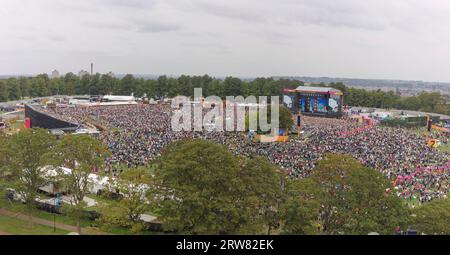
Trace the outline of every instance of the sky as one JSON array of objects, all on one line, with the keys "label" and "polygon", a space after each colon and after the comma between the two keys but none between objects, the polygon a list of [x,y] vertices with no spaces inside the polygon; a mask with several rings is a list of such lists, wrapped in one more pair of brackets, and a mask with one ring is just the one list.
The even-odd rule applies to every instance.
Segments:
[{"label": "sky", "polygon": [[247,77],[274,76],[303,76],[419,80],[450,82],[450,1],[444,0],[221,0],[0,0],[0,75],[49,73],[56,68],[61,74],[90,69],[90,63],[94,62],[94,71],[101,73],[112,72],[116,73],[180,75],[179,74]]}]

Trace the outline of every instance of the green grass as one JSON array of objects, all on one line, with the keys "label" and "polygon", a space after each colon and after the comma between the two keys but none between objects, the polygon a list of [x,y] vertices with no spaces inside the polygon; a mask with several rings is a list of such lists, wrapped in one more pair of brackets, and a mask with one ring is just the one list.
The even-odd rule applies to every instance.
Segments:
[{"label": "green grass", "polygon": [[[55,219],[56,222],[60,223],[75,226],[77,221],[69,217],[64,215],[54,214],[41,210],[35,209],[32,214],[36,217],[52,221]],[[8,201],[5,197],[5,192],[1,190],[0,195],[0,208],[3,208],[13,212],[28,213],[26,205],[19,202],[12,202]],[[88,227],[93,225],[94,221],[85,220],[81,220],[81,227]]]},{"label": "green grass", "polygon": [[156,232],[145,230],[138,233],[132,233],[130,229],[121,227],[115,227],[111,229],[110,230],[109,232],[116,235],[167,235],[166,233],[160,232]]},{"label": "green grass", "polygon": [[11,128],[15,130],[18,129],[23,128],[24,126],[24,121],[19,120],[17,121],[16,121],[11,124]]},{"label": "green grass", "polygon": [[[445,152],[450,154],[450,143],[446,144],[443,144],[437,148],[442,152]],[[425,135],[425,128],[420,128],[422,129],[416,129],[415,132],[417,135],[422,136],[424,137]],[[437,131],[434,131],[431,133],[435,132],[439,132]]]},{"label": "green grass", "polygon": [[[55,214],[50,213],[42,210],[35,209],[32,214],[35,217],[45,219],[51,221],[55,220],[56,222],[68,225],[76,226],[76,221],[70,217],[65,215]],[[6,199],[4,190],[0,190],[0,207],[8,210],[14,212],[24,213],[24,214],[28,213],[26,205],[18,202],[11,202]],[[153,235],[164,234],[150,231],[143,231],[139,233],[132,233],[130,229],[118,227],[115,227],[107,231],[112,234],[125,235],[135,234],[142,235]],[[98,202],[104,204],[116,203],[116,201],[104,198],[104,197],[92,195],[87,196],[94,199]],[[82,228],[97,227],[96,221],[91,221],[87,219],[82,219],[81,224]],[[96,206],[92,207],[89,207],[88,210],[96,210],[100,209]],[[8,233],[15,234],[0,227],[0,231],[2,230]],[[93,230],[88,232],[91,234],[95,234],[95,229],[92,229]],[[0,188],[2,187],[2,183],[0,181]],[[26,230],[23,234],[27,234]],[[52,232],[54,230],[51,228]],[[24,223],[27,224],[27,222]]]},{"label": "green grass", "polygon": [[438,148],[443,152],[446,152],[450,154],[450,144],[445,144],[447,145],[442,145]]},{"label": "green grass", "polygon": [[34,224],[31,229],[28,223],[29,222],[6,216],[0,215],[0,230],[9,234],[18,235],[62,235],[70,233],[64,230],[58,229],[57,228],[55,233],[52,227],[42,225]]}]

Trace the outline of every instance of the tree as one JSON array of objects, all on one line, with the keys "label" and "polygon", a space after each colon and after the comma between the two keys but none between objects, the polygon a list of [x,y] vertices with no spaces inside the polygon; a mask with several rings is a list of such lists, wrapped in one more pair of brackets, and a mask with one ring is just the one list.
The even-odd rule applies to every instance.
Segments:
[{"label": "tree", "polygon": [[105,146],[98,140],[87,135],[69,135],[71,134],[63,136],[65,137],[55,146],[55,153],[53,157],[54,162],[54,166],[61,167],[65,167],[71,169],[70,174],[63,173],[59,173],[59,177],[61,178],[63,185],[71,196],[71,205],[69,212],[77,222],[77,230],[81,235],[81,228],[80,223],[84,208],[84,197],[89,191],[90,184],[89,181],[89,176],[94,169],[99,169],[104,165],[105,159],[109,154],[109,152]]},{"label": "tree", "polygon": [[111,183],[111,191],[120,193],[122,197],[118,203],[112,203],[103,209],[103,214],[100,221],[108,226],[123,226],[130,227],[135,230],[140,230],[141,228],[140,219],[141,215],[149,209],[149,205],[147,197],[151,178],[147,170],[143,167],[138,167],[140,168],[131,169],[124,172],[116,179]]},{"label": "tree", "polygon": [[293,117],[291,112],[288,108],[284,106],[280,106],[279,111],[279,122],[280,128],[285,128],[288,132],[290,129],[294,124]]},{"label": "tree", "polygon": [[112,94],[115,88],[117,83],[117,79],[107,74],[102,74],[100,80],[98,84],[99,88],[99,93],[105,95]]},{"label": "tree", "polygon": [[[283,128],[288,132],[294,124],[294,122],[292,114],[290,110],[286,107],[282,105],[280,105],[279,110],[279,118],[278,122],[279,128]],[[246,114],[245,119],[245,129],[249,131],[250,125],[250,119],[256,118],[257,122],[257,128],[258,132],[262,132],[261,129],[259,119],[259,110],[255,113],[250,111]],[[266,109],[267,116],[267,120],[270,125],[271,121],[271,112],[272,110],[270,105],[267,105],[267,111]]]},{"label": "tree", "polygon": [[203,89],[203,93],[205,97],[210,96],[208,95],[213,95],[215,94],[210,94],[209,87],[210,89],[210,85],[213,80],[213,78],[206,74],[201,77],[201,85]]},{"label": "tree", "polygon": [[178,82],[178,80],[174,78],[169,78],[167,83],[168,87],[167,89],[168,93],[168,97],[170,97],[172,98],[177,96],[180,95],[180,90]]},{"label": "tree", "polygon": [[21,99],[22,95],[18,81],[16,78],[10,78],[7,80],[7,84],[9,92],[9,100],[17,100]]},{"label": "tree", "polygon": [[167,94],[168,83],[168,79],[166,75],[163,75],[158,77],[155,89],[155,94],[157,98],[161,98],[166,96]]},{"label": "tree", "polygon": [[321,205],[322,190],[320,188],[313,180],[307,178],[302,180],[292,180],[288,182],[286,189],[286,195],[285,200],[282,206],[282,228],[284,233],[291,234],[299,234],[303,235],[308,234],[316,234],[320,233],[319,224],[320,226],[319,216]]},{"label": "tree", "polygon": [[4,81],[0,80],[0,102],[4,102],[9,101],[9,93],[6,83]]},{"label": "tree", "polygon": [[63,86],[61,78],[54,78],[50,80],[49,85],[49,89],[50,95],[59,95],[61,92]]},{"label": "tree", "polygon": [[8,148],[7,147],[9,141],[7,135],[6,137],[5,133],[0,131],[0,177],[4,178],[4,174],[7,170]]},{"label": "tree", "polygon": [[323,232],[329,234],[366,234],[373,231],[383,234],[391,234],[396,226],[404,226],[407,215],[407,211],[403,203],[393,192],[389,191],[390,185],[389,181],[380,173],[364,166],[355,159],[349,156],[341,155],[325,155],[324,159],[320,160],[309,178],[321,189],[318,198],[321,205],[320,216]]},{"label": "tree", "polygon": [[96,95],[100,94],[100,74],[98,73],[95,74],[90,76],[90,78],[88,88],[88,94],[91,95]]},{"label": "tree", "polygon": [[37,77],[33,79],[32,82],[30,90],[30,96],[33,97],[40,97],[47,96],[48,94],[47,80],[43,77]]},{"label": "tree", "polygon": [[74,74],[71,72],[68,73],[67,72],[63,79],[64,83],[64,91],[66,95],[74,95],[76,91],[75,92],[76,87],[79,82],[79,77]]},{"label": "tree", "polygon": [[30,82],[29,78],[25,77],[20,77],[19,79],[19,83],[21,94],[22,92],[22,97],[29,97],[30,95],[30,91],[29,93],[30,87]]},{"label": "tree", "polygon": [[429,234],[450,235],[450,199],[446,198],[438,199],[432,201],[412,210],[411,225],[414,229],[424,233]]},{"label": "tree", "polygon": [[191,78],[189,76],[185,75],[181,75],[178,79],[178,81],[179,91],[180,95],[189,96],[193,96],[193,86],[191,82]]},{"label": "tree", "polygon": [[220,80],[214,79],[209,85],[208,91],[209,95],[214,95],[223,98],[226,96],[224,90],[224,84]]},{"label": "tree", "polygon": [[89,88],[90,90],[91,76],[90,74],[86,74],[79,78],[75,84],[75,94],[79,95],[88,94],[90,93]]},{"label": "tree", "polygon": [[145,80],[142,78],[140,78],[135,80],[135,96],[140,97],[142,97],[145,93]]},{"label": "tree", "polygon": [[153,202],[155,209],[163,223],[164,228],[168,230],[196,234],[226,234],[244,232],[251,222],[249,214],[254,211],[248,207],[247,195],[243,186],[245,185],[239,175],[240,171],[238,161],[224,146],[201,140],[185,140],[172,143],[166,148],[158,162],[158,166],[155,171],[155,181],[152,192],[155,198]]},{"label": "tree", "polygon": [[131,93],[135,93],[136,91],[136,81],[132,74],[128,74],[124,76],[120,82],[120,86],[119,93],[122,95],[131,95]]},{"label": "tree", "polygon": [[154,98],[156,97],[156,93],[157,81],[153,80],[147,80],[144,85],[145,87],[144,92],[147,94],[148,98]]},{"label": "tree", "polygon": [[[227,96],[283,96],[283,88],[294,88],[305,85],[302,81],[289,79],[257,78],[252,81],[244,81],[234,77],[228,77],[223,81],[206,75],[200,76],[194,76],[182,75],[176,79],[162,75],[155,79],[144,80],[143,78],[135,79],[130,73],[119,80],[108,74],[85,75],[80,78],[72,73],[68,73],[61,79],[49,79],[48,74],[41,74],[35,77],[20,77],[17,83],[17,78],[11,78],[4,80],[0,80],[0,102],[29,96],[36,97],[60,94],[70,95],[77,94],[119,94],[128,95],[134,92],[136,96],[141,96],[145,93],[150,97],[155,97],[159,98],[167,96],[183,95],[193,97],[193,88],[203,88],[203,96],[215,95],[223,98]],[[424,92],[417,96],[406,97],[402,98],[392,90],[387,92],[380,90],[372,91],[361,89],[346,87],[342,82],[326,84],[322,82],[313,86],[337,88],[344,93],[345,104],[353,106],[388,108],[394,108],[406,110],[417,110],[445,114],[450,114],[447,98],[438,92]]]},{"label": "tree", "polygon": [[46,172],[42,169],[49,164],[48,158],[46,155],[51,152],[55,144],[55,140],[54,136],[50,135],[47,130],[41,129],[27,129],[13,135],[7,142],[3,149],[5,165],[4,168],[8,169],[12,178],[12,185],[25,202],[28,210],[30,226],[32,226],[32,211],[35,206],[35,201],[38,196],[38,189],[46,185],[48,181],[46,177]]},{"label": "tree", "polygon": [[243,96],[243,93],[242,82],[239,78],[231,77],[227,77],[224,81],[224,90],[225,96]]},{"label": "tree", "polygon": [[245,183],[244,187],[245,191],[244,192],[247,196],[248,204],[253,212],[249,215],[252,215],[251,220],[254,222],[255,230],[258,234],[258,227],[263,226],[267,227],[267,234],[270,235],[272,230],[279,227],[281,218],[280,207],[283,200],[282,185],[284,182],[284,176],[278,173],[278,169],[265,158],[259,157],[249,159],[241,159],[241,180]]}]

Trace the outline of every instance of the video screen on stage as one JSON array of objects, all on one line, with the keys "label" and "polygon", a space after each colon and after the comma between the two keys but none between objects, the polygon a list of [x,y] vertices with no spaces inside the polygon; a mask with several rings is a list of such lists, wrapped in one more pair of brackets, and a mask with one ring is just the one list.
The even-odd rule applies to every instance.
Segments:
[{"label": "video screen on stage", "polygon": [[328,106],[329,106],[332,112],[339,112],[339,107],[340,101],[339,97],[335,96],[337,97],[331,97],[329,100]]},{"label": "video screen on stage", "polygon": [[317,98],[317,106],[316,111],[319,112],[325,112],[323,113],[327,112],[327,100],[328,102],[327,98]]},{"label": "video screen on stage", "polygon": [[292,109],[293,105],[293,95],[284,95],[283,98],[283,102],[286,107],[290,109]]}]

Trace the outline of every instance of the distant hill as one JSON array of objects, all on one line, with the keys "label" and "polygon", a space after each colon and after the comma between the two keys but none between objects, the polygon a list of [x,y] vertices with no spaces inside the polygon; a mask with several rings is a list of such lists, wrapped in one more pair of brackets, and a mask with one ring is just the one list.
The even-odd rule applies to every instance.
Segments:
[{"label": "distant hill", "polygon": [[283,78],[286,79],[294,79],[303,81],[306,83],[322,83],[341,82],[348,86],[353,87],[369,89],[395,90],[398,89],[401,91],[408,91],[411,93],[416,94],[413,92],[419,93],[422,91],[436,91],[440,92],[444,94],[450,95],[450,83],[438,82],[411,81],[403,80],[394,80],[372,79],[364,79],[342,78],[318,77],[290,76],[275,76],[272,78],[279,79]]}]

